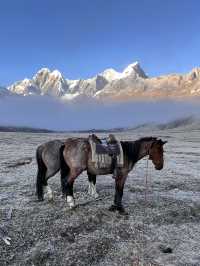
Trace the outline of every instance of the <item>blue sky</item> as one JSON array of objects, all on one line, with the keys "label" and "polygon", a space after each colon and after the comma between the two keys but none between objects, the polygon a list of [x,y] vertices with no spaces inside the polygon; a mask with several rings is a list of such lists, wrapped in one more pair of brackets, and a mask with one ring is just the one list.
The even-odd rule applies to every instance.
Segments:
[{"label": "blue sky", "polygon": [[121,70],[127,65],[135,61],[139,61],[144,70],[151,76],[175,72],[187,72],[195,66],[199,66],[200,52],[200,14],[200,0],[137,0],[31,0],[0,0],[0,85],[8,85],[17,80],[30,77],[42,67],[47,67],[60,70],[66,78],[76,79],[89,77],[109,67]]}]

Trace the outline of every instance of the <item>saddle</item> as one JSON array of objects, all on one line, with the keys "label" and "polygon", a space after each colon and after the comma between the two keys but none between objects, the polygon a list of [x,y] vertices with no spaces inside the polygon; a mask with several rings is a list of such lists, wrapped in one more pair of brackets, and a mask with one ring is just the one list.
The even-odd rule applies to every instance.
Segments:
[{"label": "saddle", "polygon": [[[91,136],[93,141],[96,142],[96,153],[99,154],[108,154],[110,156],[116,156],[120,154],[120,148],[117,140],[113,134],[110,134],[108,138],[99,139],[96,135],[92,134]],[[98,139],[98,143],[97,141]]]}]

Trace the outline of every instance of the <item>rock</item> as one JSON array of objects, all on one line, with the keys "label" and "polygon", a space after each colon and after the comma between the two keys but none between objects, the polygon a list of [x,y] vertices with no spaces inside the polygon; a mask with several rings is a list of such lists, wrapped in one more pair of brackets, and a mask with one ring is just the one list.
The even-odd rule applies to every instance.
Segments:
[{"label": "rock", "polygon": [[9,162],[5,163],[8,168],[13,168],[21,166],[26,164],[30,164],[32,161],[32,157],[25,157],[23,158]]}]

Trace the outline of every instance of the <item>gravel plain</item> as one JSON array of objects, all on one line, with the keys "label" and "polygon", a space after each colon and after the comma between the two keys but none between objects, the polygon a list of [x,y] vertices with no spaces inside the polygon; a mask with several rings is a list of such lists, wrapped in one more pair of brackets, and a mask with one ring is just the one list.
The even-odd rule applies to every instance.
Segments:
[{"label": "gravel plain", "polygon": [[[157,172],[151,163],[144,159],[140,161],[129,175],[125,186],[123,202],[129,214],[125,217],[107,210],[112,203],[114,194],[114,181],[111,176],[98,176],[97,181],[97,190],[100,196],[97,200],[87,196],[87,178],[85,172],[75,181],[75,195],[77,208],[70,210],[61,195],[59,174],[50,179],[49,183],[54,192],[55,202],[38,202],[35,195],[36,164],[35,159],[35,151],[37,146],[46,141],[58,138],[62,139],[71,135],[66,134],[18,133],[0,133],[0,265],[64,265],[71,266],[80,265],[111,266],[158,265],[169,266],[173,265],[196,266],[200,264],[200,130],[181,130],[175,129],[173,130],[151,131],[151,130],[116,133],[119,139],[126,140],[135,140],[142,136],[157,136],[169,141],[165,147],[165,164],[163,170]],[[30,164],[14,165],[17,160],[23,161],[23,158],[29,158]],[[5,242],[5,237],[9,237],[8,242]]]}]

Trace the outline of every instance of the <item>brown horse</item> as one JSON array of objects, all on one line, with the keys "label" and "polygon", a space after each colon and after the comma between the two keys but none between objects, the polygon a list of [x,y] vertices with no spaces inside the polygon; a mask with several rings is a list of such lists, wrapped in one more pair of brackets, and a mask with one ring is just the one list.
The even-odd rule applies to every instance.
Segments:
[{"label": "brown horse", "polygon": [[[65,141],[63,146],[61,147],[60,152],[61,172],[62,188],[66,195],[67,201],[70,208],[73,208],[75,205],[73,194],[73,185],[76,178],[85,170],[87,171],[90,180],[96,180],[96,175],[101,175],[112,174],[112,167],[100,169],[96,168],[93,162],[92,163],[91,148],[89,142],[87,138],[70,138]],[[122,204],[122,200],[124,185],[128,174],[133,168],[137,161],[141,159],[146,156],[149,156],[149,158],[153,163],[156,170],[162,170],[164,162],[163,157],[163,145],[167,142],[153,137],[145,137],[134,141],[120,141],[123,150],[124,158],[124,166],[120,169],[120,173],[115,179],[115,189],[114,204],[110,208],[111,211],[115,211],[117,210],[121,213],[125,212],[124,208]],[[93,189],[96,189],[94,185]]]}]

